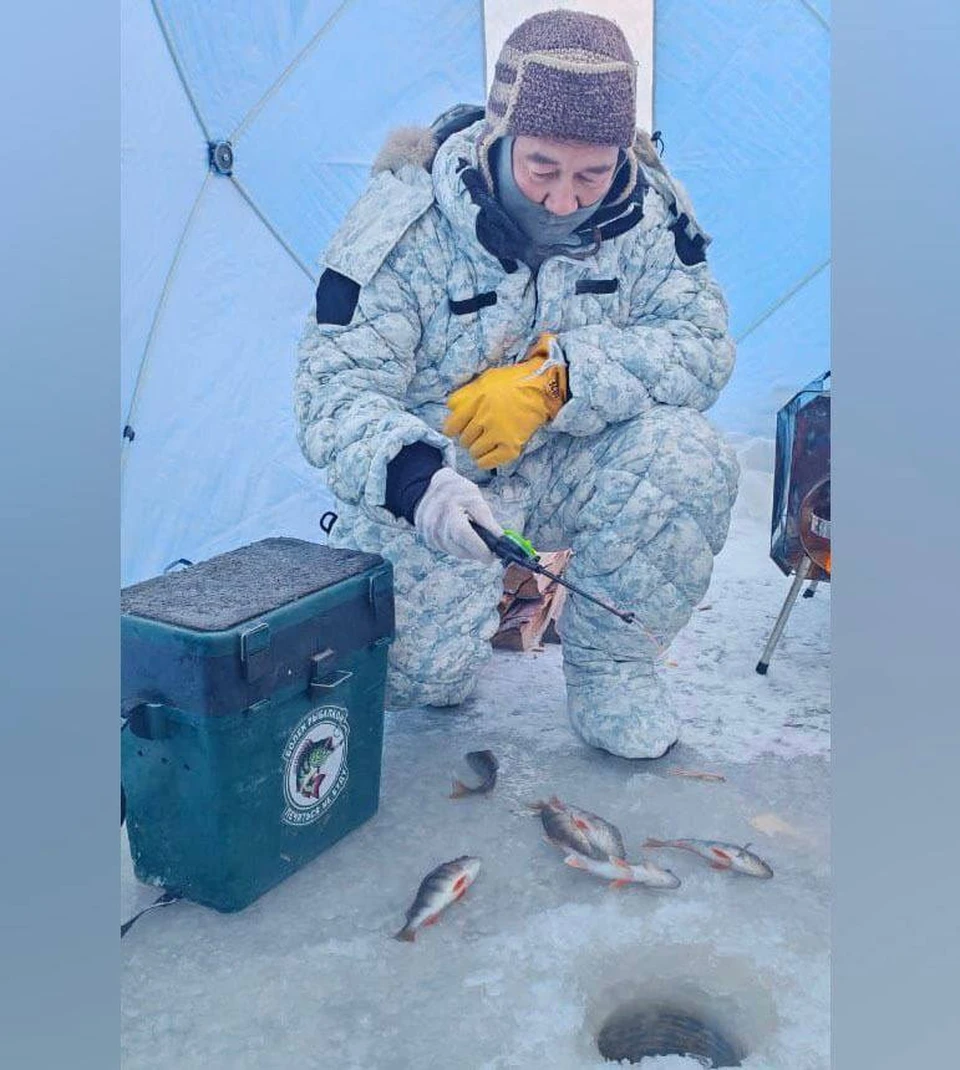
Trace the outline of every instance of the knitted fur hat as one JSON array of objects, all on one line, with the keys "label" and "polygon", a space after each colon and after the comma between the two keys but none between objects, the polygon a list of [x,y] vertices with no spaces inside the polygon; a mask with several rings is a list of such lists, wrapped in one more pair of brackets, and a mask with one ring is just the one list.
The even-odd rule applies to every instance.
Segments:
[{"label": "knitted fur hat", "polygon": [[485,148],[504,135],[524,135],[628,147],[633,145],[636,125],[636,64],[628,44],[618,24],[596,15],[570,10],[555,10],[530,16],[509,35],[500,53],[487,104],[487,127],[481,148],[483,169],[487,172]]}]

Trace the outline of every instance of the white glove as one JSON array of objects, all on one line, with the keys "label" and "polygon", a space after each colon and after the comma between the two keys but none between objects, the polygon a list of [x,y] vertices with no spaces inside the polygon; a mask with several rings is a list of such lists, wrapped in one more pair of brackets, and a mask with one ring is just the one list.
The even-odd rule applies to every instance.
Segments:
[{"label": "white glove", "polygon": [[414,512],[414,524],[422,540],[429,548],[465,559],[486,563],[494,562],[496,558],[470,526],[471,519],[500,537],[504,530],[494,517],[476,484],[462,476],[450,467],[442,467],[433,476]]}]

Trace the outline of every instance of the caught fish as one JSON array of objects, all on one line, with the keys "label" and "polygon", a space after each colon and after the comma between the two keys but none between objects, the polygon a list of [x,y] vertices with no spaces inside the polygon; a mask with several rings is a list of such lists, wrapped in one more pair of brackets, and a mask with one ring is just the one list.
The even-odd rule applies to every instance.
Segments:
[{"label": "caught fish", "polygon": [[742,846],[716,841],[693,839],[662,840],[648,839],[643,846],[652,848],[672,847],[690,851],[706,859],[715,870],[732,870],[739,873],[763,879],[773,878],[773,869],[758,856],[749,851],[750,843]]},{"label": "caught fish", "polygon": [[482,779],[476,787],[470,787],[457,778],[453,779],[453,788],[450,798],[457,798],[477,794],[488,794],[495,786],[499,764],[493,752],[489,750],[467,752],[465,759],[472,769]]},{"label": "caught fish", "polygon": [[555,794],[548,801],[531,804],[530,808],[539,811],[547,838],[556,846],[599,861],[605,861],[611,858],[624,859],[625,850],[621,834],[618,828],[596,815],[563,802]]},{"label": "caught fish", "polygon": [[608,878],[612,881],[611,888],[619,888],[631,883],[635,883],[654,888],[678,888],[681,882],[672,872],[647,861],[636,863],[629,863],[622,859],[612,857],[605,861],[590,858],[571,851],[563,861],[569,866],[587,871],[597,876]]},{"label": "caught fish", "polygon": [[444,909],[460,898],[477,877],[480,869],[480,859],[469,856],[461,856],[456,859],[443,863],[430,872],[421,883],[413,903],[406,913],[406,922],[394,938],[402,941],[413,942],[420,927],[435,923]]},{"label": "caught fish", "polygon": [[711,782],[725,782],[725,777],[720,774],[703,771],[676,769],[671,769],[670,774],[675,776]]}]

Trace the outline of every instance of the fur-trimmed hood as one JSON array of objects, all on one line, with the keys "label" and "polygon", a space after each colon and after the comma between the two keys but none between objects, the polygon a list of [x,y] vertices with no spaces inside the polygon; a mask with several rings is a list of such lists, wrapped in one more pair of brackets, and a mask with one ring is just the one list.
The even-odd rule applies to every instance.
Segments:
[{"label": "fur-trimmed hood", "polygon": [[396,173],[406,166],[421,167],[430,172],[438,147],[431,128],[425,127],[407,126],[398,128],[390,133],[373,162],[371,169],[373,176],[386,170]]},{"label": "fur-trimmed hood", "polygon": [[[697,223],[690,200],[682,184],[667,171],[649,135],[638,128],[633,146],[626,152],[632,181],[627,184],[623,196],[629,196],[638,181],[655,189],[681,223],[688,238],[693,241],[699,239],[705,249],[712,239]],[[397,174],[405,167],[421,168],[432,173],[440,147],[430,127],[407,126],[395,129],[388,136],[373,162],[371,170],[372,175],[387,171]],[[470,146],[469,162],[479,168],[489,189],[492,185],[487,161],[478,158],[478,148],[483,139],[485,123],[481,120],[448,139],[460,143],[456,153],[462,157],[464,147]]]}]

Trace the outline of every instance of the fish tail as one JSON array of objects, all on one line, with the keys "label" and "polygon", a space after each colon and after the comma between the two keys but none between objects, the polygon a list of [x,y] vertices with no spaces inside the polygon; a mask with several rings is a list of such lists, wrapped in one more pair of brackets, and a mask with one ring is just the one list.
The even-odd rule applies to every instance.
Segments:
[{"label": "fish tail", "polygon": [[454,777],[453,782],[453,789],[450,796],[452,798],[458,798],[471,793],[471,789],[460,780]]},{"label": "fish tail", "polygon": [[394,939],[404,942],[414,942],[416,935],[415,930],[405,926],[401,930],[394,935]]}]

